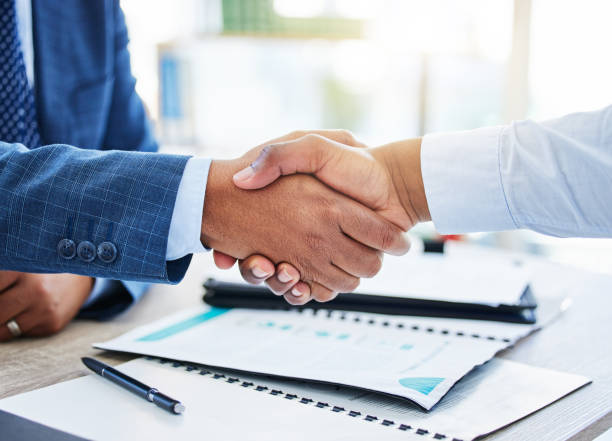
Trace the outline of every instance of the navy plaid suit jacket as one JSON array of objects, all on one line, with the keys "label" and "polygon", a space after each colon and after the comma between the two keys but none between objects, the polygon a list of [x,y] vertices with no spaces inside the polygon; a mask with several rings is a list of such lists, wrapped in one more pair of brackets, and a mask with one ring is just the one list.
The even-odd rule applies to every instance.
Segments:
[{"label": "navy plaid suit jacket", "polygon": [[[25,146],[0,142],[0,268],[28,272],[67,272],[114,279],[174,283],[180,281],[189,263],[191,255],[172,263],[165,260],[168,233],[177,191],[188,157],[153,153],[157,148],[143,105],[134,89],[135,81],[131,74],[126,24],[117,0],[61,0],[32,0],[35,59],[36,95],[38,121],[44,146],[30,150]],[[95,246],[107,240],[116,246],[117,256],[113,262],[105,263],[98,258],[88,263],[77,256],[66,260],[58,251],[58,244],[64,237],[76,242],[91,241]]]}]

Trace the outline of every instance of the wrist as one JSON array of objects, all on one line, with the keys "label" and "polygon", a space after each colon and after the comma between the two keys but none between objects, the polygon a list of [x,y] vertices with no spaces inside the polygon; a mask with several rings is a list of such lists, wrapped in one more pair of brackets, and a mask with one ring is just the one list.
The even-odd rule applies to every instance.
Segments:
[{"label": "wrist", "polygon": [[249,162],[241,158],[234,160],[216,160],[211,163],[206,185],[205,202],[202,214],[202,219],[200,239],[203,246],[231,254],[236,257],[241,257],[236,255],[237,249],[227,249],[227,245],[234,242],[231,231],[232,220],[241,215],[239,207],[236,203],[236,193],[244,191],[239,189],[233,184],[232,177],[235,172],[246,166]]},{"label": "wrist", "polygon": [[421,169],[421,144],[422,138],[414,138],[385,145],[372,149],[371,152],[374,158],[381,163],[386,170],[391,182],[392,189],[396,194],[399,201],[406,214],[414,224],[432,220],[429,210],[425,193]]}]

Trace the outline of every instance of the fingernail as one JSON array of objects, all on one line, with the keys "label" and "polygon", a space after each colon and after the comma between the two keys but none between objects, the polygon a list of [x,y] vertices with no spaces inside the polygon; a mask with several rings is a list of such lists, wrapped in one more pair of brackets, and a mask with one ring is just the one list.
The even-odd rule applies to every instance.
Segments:
[{"label": "fingernail", "polygon": [[247,180],[253,176],[254,175],[254,171],[253,167],[249,165],[249,166],[238,172],[233,176],[233,180],[237,182],[241,182]]},{"label": "fingernail", "polygon": [[280,282],[285,283],[290,282],[292,279],[291,275],[288,273],[286,269],[283,269],[278,275],[277,277]]},{"label": "fingernail", "polygon": [[299,297],[303,295],[303,294],[297,287],[293,287],[291,291],[292,295]]},{"label": "fingernail", "polygon": [[251,270],[252,274],[257,278],[265,278],[269,276],[269,273],[265,271],[259,267],[257,266],[255,266],[251,268]]}]

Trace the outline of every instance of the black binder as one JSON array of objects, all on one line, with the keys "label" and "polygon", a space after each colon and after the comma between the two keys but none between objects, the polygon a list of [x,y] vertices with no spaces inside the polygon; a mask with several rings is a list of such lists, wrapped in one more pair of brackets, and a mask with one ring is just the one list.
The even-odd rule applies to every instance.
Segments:
[{"label": "black binder", "polygon": [[341,310],[399,315],[486,320],[532,324],[536,322],[536,313],[537,303],[529,286],[525,289],[518,304],[492,306],[487,304],[454,302],[423,299],[415,297],[395,297],[365,293],[347,293],[338,295],[334,300],[324,303],[320,303],[312,301],[303,306],[292,306],[286,303],[282,297],[274,295],[264,286],[258,286],[236,283],[224,282],[210,277],[204,284],[205,292],[203,299],[209,305],[219,307],[235,307],[265,309],[316,309]]}]

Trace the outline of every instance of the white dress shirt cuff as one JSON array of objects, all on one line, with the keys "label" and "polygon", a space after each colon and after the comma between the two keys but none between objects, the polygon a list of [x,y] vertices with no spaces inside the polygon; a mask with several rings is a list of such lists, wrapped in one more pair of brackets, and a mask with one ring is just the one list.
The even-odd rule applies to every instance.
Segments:
[{"label": "white dress shirt cuff", "polygon": [[176,260],[189,254],[205,252],[206,250],[203,246],[200,239],[201,234],[202,216],[207,181],[211,160],[200,158],[190,158],[186,165],[178,189],[169,231],[166,260]]},{"label": "white dress shirt cuff", "polygon": [[500,138],[505,127],[499,126],[467,131],[428,135],[424,137],[421,147],[421,167],[426,196],[432,220],[439,233],[444,234],[508,230],[517,228],[509,210],[500,173]]}]

